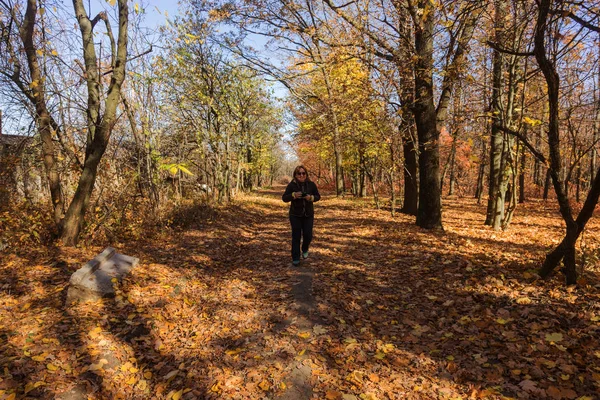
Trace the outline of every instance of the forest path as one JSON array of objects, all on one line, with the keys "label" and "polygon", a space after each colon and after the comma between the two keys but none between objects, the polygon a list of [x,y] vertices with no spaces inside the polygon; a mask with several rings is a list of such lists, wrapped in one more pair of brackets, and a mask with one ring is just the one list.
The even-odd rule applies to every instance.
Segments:
[{"label": "forest path", "polygon": [[[69,275],[103,247],[25,249],[4,256],[0,265],[0,371],[0,395],[54,399],[74,388],[93,399],[119,398],[214,399],[328,399],[332,400],[502,398],[593,399],[600,395],[600,282],[591,265],[579,288],[565,288],[560,277],[541,283],[533,272],[563,228],[552,206],[533,201],[519,208],[509,232],[495,232],[482,225],[485,209],[470,199],[444,200],[444,232],[428,232],[415,226],[413,217],[376,210],[368,202],[325,195],[316,205],[315,234],[309,258],[294,269],[290,262],[290,230],[286,205],[281,200],[283,186],[242,196],[229,206],[215,209],[198,205],[177,208],[170,219],[173,228],[136,241],[112,243],[120,252],[140,258],[140,264],[120,287],[117,299],[65,307],[64,298]],[[600,248],[599,235],[586,235],[584,249],[590,254]],[[599,230],[598,220],[591,220],[590,233]]]}]

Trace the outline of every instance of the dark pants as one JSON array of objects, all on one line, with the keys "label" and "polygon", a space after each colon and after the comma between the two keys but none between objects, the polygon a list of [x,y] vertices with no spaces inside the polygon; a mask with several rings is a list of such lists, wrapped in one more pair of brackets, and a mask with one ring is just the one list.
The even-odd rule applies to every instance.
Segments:
[{"label": "dark pants", "polygon": [[300,256],[301,254],[300,249],[301,237],[302,239],[302,252],[308,252],[309,246],[312,240],[314,217],[301,217],[290,215],[289,217],[292,229],[292,260],[300,260]]}]

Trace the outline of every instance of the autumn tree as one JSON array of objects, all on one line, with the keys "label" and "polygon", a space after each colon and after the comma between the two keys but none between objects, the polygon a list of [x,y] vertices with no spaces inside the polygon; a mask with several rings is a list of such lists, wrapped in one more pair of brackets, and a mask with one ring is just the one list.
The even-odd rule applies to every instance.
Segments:
[{"label": "autumn tree", "polygon": [[[87,130],[88,134],[83,168],[76,191],[67,211],[63,222],[61,238],[66,245],[73,245],[77,243],[83,224],[86,211],[89,204],[100,162],[108,145],[113,128],[116,121],[116,112],[121,100],[121,86],[125,78],[125,70],[127,59],[128,26],[129,10],[127,0],[118,0],[118,33],[116,43],[112,34],[112,30],[106,13],[101,13],[91,19],[88,15],[81,0],[74,0],[73,5],[81,33],[83,45],[83,55],[86,81],[87,85]],[[94,29],[99,21],[104,21],[111,44],[111,62],[108,71],[99,70],[94,39]],[[105,74],[110,74],[110,81],[107,86],[105,96],[104,91]]]},{"label": "autumn tree", "polygon": [[[434,3],[426,1],[415,1],[382,3],[381,8],[368,2],[356,2],[339,5],[330,0],[325,0],[329,7],[360,35],[366,35],[374,47],[375,54],[393,63],[401,70],[405,67],[407,60],[406,54],[401,44],[406,41],[412,44],[410,58],[413,62],[414,80],[414,102],[411,108],[416,123],[419,151],[419,200],[417,216],[417,225],[429,229],[442,229],[439,148],[439,133],[447,118],[449,100],[469,43],[482,10],[482,3],[476,1],[459,3],[450,2]],[[435,82],[434,77],[434,57],[438,55],[434,50],[435,29],[440,26],[450,27],[447,32],[446,51],[442,58],[445,65],[437,105],[434,97]],[[410,16],[412,27],[411,38],[406,38],[406,32],[396,27],[402,27],[406,15]]]},{"label": "autumn tree", "polygon": [[279,140],[279,110],[272,100],[270,92],[264,81],[257,76],[256,72],[240,64],[235,58],[221,49],[222,38],[217,34],[215,26],[200,15],[188,13],[174,23],[172,34],[176,37],[168,52],[161,57],[160,65],[162,77],[168,86],[163,110],[168,116],[173,128],[172,143],[177,145],[163,157],[161,163],[177,173],[198,174],[202,182],[216,189],[213,193],[218,201],[229,201],[234,188],[250,189],[256,184],[261,184],[268,171],[274,171],[271,158]]},{"label": "autumn tree", "polygon": [[512,135],[506,133],[501,129],[506,128],[524,131],[528,124],[522,122],[525,114],[525,95],[528,81],[527,60],[523,54],[519,54],[519,49],[530,37],[531,33],[528,28],[531,18],[530,8],[524,3],[518,3],[501,0],[496,0],[494,4],[494,38],[488,42],[493,51],[491,100],[489,110],[491,118],[489,192],[486,223],[496,230],[508,227],[517,203],[517,176],[519,152],[519,144]]},{"label": "autumn tree", "polygon": [[[371,180],[372,188],[376,185],[376,172],[388,159],[387,153],[389,148],[385,145],[389,139],[392,125],[383,102],[377,96],[372,86],[368,67],[358,58],[353,58],[348,54],[332,52],[325,60],[328,72],[328,80],[323,79],[321,74],[305,73],[302,93],[312,94],[292,103],[294,115],[299,124],[297,139],[310,145],[304,149],[320,155],[323,161],[329,157],[328,152],[334,139],[332,121],[326,118],[330,109],[334,110],[337,116],[338,129],[343,145],[344,170],[351,179],[353,194],[359,197],[365,197],[367,189],[367,178]],[[307,72],[317,67],[308,59],[301,63],[303,70]],[[326,104],[319,100],[327,96],[330,102]]]},{"label": "autumn tree", "polygon": [[[119,17],[118,40],[114,40],[111,26],[106,13],[101,13],[92,19],[88,17],[81,1],[75,0],[73,5],[80,29],[83,46],[83,71],[87,85],[87,135],[85,157],[81,164],[82,170],[76,191],[63,218],[65,200],[57,168],[57,155],[55,137],[61,144],[63,149],[79,160],[73,149],[65,145],[62,139],[64,135],[56,117],[51,114],[48,104],[48,54],[55,56],[57,51],[45,46],[46,28],[38,23],[37,17],[44,14],[45,9],[37,8],[37,1],[28,1],[24,14],[20,16],[21,3],[13,4],[1,2],[9,20],[3,20],[3,42],[8,53],[13,55],[6,61],[10,67],[4,73],[35,108],[34,116],[43,146],[44,163],[49,184],[54,213],[54,220],[59,226],[64,244],[73,245],[77,243],[96,178],[98,166],[107,146],[116,117],[116,109],[120,99],[120,88],[124,78],[127,53],[128,6],[126,1],[118,1]],[[107,34],[111,43],[111,62],[106,70],[101,70],[96,53],[94,39],[94,28],[101,20],[105,25]],[[103,88],[107,78],[110,74],[110,81],[105,98]],[[27,56],[24,63],[20,56],[21,48]],[[20,41],[15,40],[15,28],[18,32]]]},{"label": "autumn tree", "polygon": [[[28,0],[24,12],[21,3],[13,4],[4,1],[0,2],[0,28],[2,32],[0,46],[4,47],[1,51],[7,56],[0,58],[3,65],[1,73],[33,107],[32,113],[42,143],[43,162],[50,191],[54,222],[57,226],[61,224],[64,213],[65,202],[58,169],[57,150],[56,145],[53,139],[61,134],[61,127],[49,110],[46,78],[43,60],[50,51],[42,40],[39,16],[43,14],[43,9],[38,9],[37,0]],[[24,52],[24,58],[20,55]]]},{"label": "autumn tree", "polygon": [[[323,25],[323,7],[318,3],[309,2],[301,3],[282,1],[269,2],[255,1],[240,2],[236,1],[193,1],[199,12],[207,12],[213,20],[225,22],[239,29],[231,35],[227,47],[244,59],[249,67],[281,83],[289,90],[291,95],[299,99],[312,95],[301,91],[307,87],[296,85],[302,81],[297,73],[298,61],[309,59],[315,67],[309,72],[319,74],[325,83],[327,89],[318,100],[326,107],[332,103],[332,86],[329,80],[328,66],[326,62],[328,46],[321,38],[335,38],[339,31],[334,24]],[[331,127],[333,134],[332,149],[335,172],[336,193],[340,195],[344,193],[343,148],[343,139],[339,129],[338,116],[335,109],[328,107],[328,119],[332,121]],[[267,42],[267,49],[262,52],[244,42],[245,38],[253,35],[264,38]],[[277,61],[286,60],[290,65],[282,65]]]},{"label": "autumn tree", "polygon": [[[577,274],[575,262],[575,243],[591,217],[600,195],[600,171],[596,171],[594,179],[582,208],[575,219],[573,215],[573,210],[569,200],[562,174],[563,168],[563,161],[560,150],[560,131],[559,126],[560,106],[559,102],[560,84],[560,77],[557,71],[556,58],[549,55],[547,45],[548,37],[557,39],[554,29],[557,23],[552,17],[557,15],[567,17],[586,28],[600,32],[600,28],[586,21],[577,12],[567,11],[567,3],[557,3],[564,8],[557,10],[552,8],[553,2],[549,0],[541,0],[539,4],[535,30],[534,47],[534,55],[544,76],[547,86],[549,115],[547,137],[548,135],[550,174],[557,197],[560,213],[566,225],[566,233],[562,241],[552,252],[548,254],[541,270],[541,276],[547,276],[563,259],[567,284],[575,284],[577,280]],[[588,7],[582,7],[584,12],[589,12]]]}]

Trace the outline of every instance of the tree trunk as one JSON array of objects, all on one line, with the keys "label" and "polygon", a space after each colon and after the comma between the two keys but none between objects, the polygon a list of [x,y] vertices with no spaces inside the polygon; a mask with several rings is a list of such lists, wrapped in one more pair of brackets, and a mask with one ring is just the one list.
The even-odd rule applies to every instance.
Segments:
[{"label": "tree trunk", "polygon": [[[549,170],[553,185],[559,205],[559,210],[566,226],[566,234],[563,241],[564,245],[562,252],[554,251],[548,255],[540,273],[543,276],[547,276],[563,257],[566,270],[567,284],[575,284],[577,275],[575,267],[575,242],[596,205],[600,191],[600,181],[594,180],[594,190],[590,190],[585,204],[592,208],[584,213],[585,205],[576,221],[573,220],[573,213],[566,193],[566,189],[562,177],[562,161],[560,151],[559,120],[559,95],[560,79],[555,66],[547,57],[545,39],[547,28],[547,20],[550,10],[551,0],[541,0],[538,4],[538,13],[535,30],[534,45],[534,52],[536,60],[544,76],[548,91],[549,121],[547,131],[550,160]],[[589,216],[582,222],[578,221],[583,214],[587,215],[589,210]]]},{"label": "tree trunk", "polygon": [[[492,115],[492,121],[490,145],[490,156],[489,193],[485,225],[490,225],[495,229],[500,229],[502,219],[504,212],[504,199],[505,191],[501,191],[501,184],[503,180],[503,169],[505,149],[504,136],[499,128],[505,124],[504,117],[504,111],[502,106],[503,90],[503,76],[504,56],[499,50],[493,49],[492,95],[490,108]],[[496,43],[504,43],[505,37],[503,27],[504,21],[506,14],[506,1],[502,0],[494,0],[495,15],[494,19],[495,37]]]},{"label": "tree trunk", "polygon": [[442,229],[441,198],[439,163],[439,133],[437,123],[437,115],[433,97],[433,51],[434,11],[429,4],[425,9],[422,25],[415,27],[415,49],[418,57],[415,68],[415,98],[414,115],[418,138],[419,158],[419,198],[416,225],[426,229]]},{"label": "tree trunk", "polygon": [[486,141],[482,139],[482,149],[480,162],[477,181],[475,196],[479,205],[481,202],[484,190],[484,183],[486,163],[485,160],[486,160],[487,150]]},{"label": "tree trunk", "polygon": [[[535,159],[534,172],[533,180],[536,186],[542,186],[546,182],[542,177],[542,164],[540,160],[536,157]],[[537,149],[541,148],[541,139],[543,131],[543,124],[541,124],[540,129],[536,130],[535,136],[536,138],[535,145]]]},{"label": "tree trunk", "polygon": [[360,180],[360,188],[359,197],[363,198],[367,196],[367,185],[366,178],[367,178],[364,167],[361,167],[360,172],[359,178]]},{"label": "tree trunk", "polygon": [[88,139],[84,167],[73,199],[68,209],[63,222],[63,230],[61,238],[64,244],[73,246],[77,244],[84,220],[85,215],[94,186],[99,164],[109,142],[113,127],[116,122],[116,110],[121,98],[121,86],[125,77],[125,69],[127,57],[128,23],[128,7],[127,0],[118,0],[119,16],[118,45],[113,58],[114,62],[111,81],[107,93],[104,108],[104,115],[99,119],[100,105],[99,73],[94,44],[93,24],[88,17],[81,0],[72,0],[82,36],[88,93]]},{"label": "tree trunk", "polygon": [[45,93],[45,84],[41,69],[38,62],[37,55],[37,50],[33,42],[36,17],[38,12],[36,0],[28,0],[23,23],[20,29],[20,34],[24,47],[30,74],[32,96],[29,97],[34,104],[36,112],[36,122],[42,143],[43,163],[50,190],[53,213],[53,219],[56,225],[60,227],[64,212],[64,200],[55,155],[55,148],[52,137],[53,131],[58,130],[58,126],[53,120],[47,108]]},{"label": "tree trunk", "polygon": [[68,246],[75,246],[78,242],[80,233],[82,229],[85,215],[95,183],[99,164],[106,148],[104,144],[97,141],[92,144],[93,150],[86,158],[83,170],[78,183],[77,189],[66,213],[63,223],[63,229],[61,238],[64,244]]},{"label": "tree trunk", "polygon": [[406,133],[402,138],[403,143],[404,169],[403,167],[404,189],[403,206],[401,210],[402,213],[415,216],[417,215],[418,205],[417,159],[417,155],[414,141],[409,128]]},{"label": "tree trunk", "polygon": [[455,193],[456,180],[455,167],[456,149],[456,145],[458,130],[456,130],[453,136],[453,140],[451,148],[451,152],[449,165],[450,171],[449,184],[449,188],[448,195],[452,197]]},{"label": "tree trunk", "polygon": [[525,203],[525,182],[526,158],[526,154],[525,145],[520,146],[521,151],[516,154],[520,154],[520,160],[519,183],[519,196],[518,203],[521,204]]},{"label": "tree trunk", "polygon": [[[401,142],[403,157],[403,167],[402,171],[403,183],[403,200],[401,212],[408,215],[416,216],[418,208],[418,165],[417,150],[415,142],[416,138],[412,116],[408,112],[408,107],[401,111],[403,114],[401,122],[398,127],[398,136],[395,135],[391,145],[396,149],[397,137]],[[407,71],[403,70],[405,78],[402,84],[402,91],[401,96],[405,104],[412,104],[414,101],[414,87],[409,87],[408,84],[411,80]],[[391,183],[393,189],[396,183],[396,161],[392,159],[394,176]]]},{"label": "tree trunk", "polygon": [[576,171],[576,202],[578,203],[580,202],[581,190],[581,174],[582,176],[581,160],[582,156],[580,151],[579,158],[579,160],[577,164]]},{"label": "tree trunk", "polygon": [[542,267],[539,272],[541,277],[545,278],[549,276],[553,270],[557,267],[561,260],[564,258],[566,278],[568,285],[577,283],[577,276],[575,266],[575,244],[579,236],[592,216],[600,196],[600,169],[595,172],[595,177],[582,208],[573,224],[567,225],[567,231],[561,243],[551,252],[546,257]]},{"label": "tree trunk", "polygon": [[[245,170],[244,179],[244,185],[243,185],[245,190],[252,190],[253,186],[253,177],[252,173],[250,169],[249,168],[246,172]],[[252,151],[251,147],[248,145],[246,149],[246,162],[249,167],[252,164],[253,160]]]},{"label": "tree trunk", "polygon": [[550,171],[549,167],[546,171],[546,177],[544,182],[543,199],[543,200],[547,200],[549,195],[549,191],[551,184],[551,180]]}]

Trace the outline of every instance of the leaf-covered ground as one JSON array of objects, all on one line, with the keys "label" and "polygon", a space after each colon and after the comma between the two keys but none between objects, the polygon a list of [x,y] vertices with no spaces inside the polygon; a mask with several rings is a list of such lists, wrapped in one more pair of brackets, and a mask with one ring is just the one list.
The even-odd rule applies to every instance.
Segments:
[{"label": "leaf-covered ground", "polygon": [[534,201],[519,207],[509,232],[495,232],[482,225],[485,209],[470,199],[444,200],[444,233],[431,233],[415,227],[411,216],[396,216],[353,201],[326,198],[318,204],[314,243],[310,257],[297,268],[290,267],[287,213],[279,189],[238,200],[235,205],[210,213],[188,210],[187,215],[205,216],[167,233],[155,234],[146,241],[113,244],[120,252],[140,258],[140,264],[120,286],[117,298],[68,307],[64,305],[69,275],[103,248],[24,248],[1,255],[0,276],[0,398],[123,399],[127,398],[214,399],[504,399],[600,399],[600,287],[597,260],[600,244],[599,221],[592,219],[579,250],[586,256],[584,278],[577,288],[565,288],[560,274],[547,281],[539,281],[534,273],[548,248],[561,238],[561,223],[552,203]]}]

